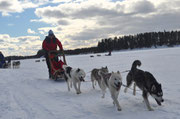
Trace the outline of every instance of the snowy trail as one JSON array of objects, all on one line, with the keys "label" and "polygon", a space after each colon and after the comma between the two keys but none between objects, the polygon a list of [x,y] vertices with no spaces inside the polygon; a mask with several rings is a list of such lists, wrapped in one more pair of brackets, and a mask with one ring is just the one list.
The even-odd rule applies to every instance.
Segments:
[{"label": "snowy trail", "polygon": [[[8,86],[7,84],[5,89],[8,91],[8,98],[7,103],[9,103],[9,110],[16,111],[14,112],[9,112],[11,113],[6,116],[12,115],[12,117],[17,114],[20,116],[16,118],[25,118],[29,119],[37,117],[39,114],[43,118],[42,116],[44,115],[44,119],[45,118],[50,118],[54,116],[51,111],[49,111],[45,106],[44,108],[44,104],[40,103],[42,102],[41,100],[43,99],[47,99],[46,95],[42,94],[42,92],[40,92],[40,90],[35,89],[32,85],[28,85],[24,80],[21,80],[21,74],[20,76],[16,76],[15,73],[17,72],[11,72],[11,76],[13,76],[13,79],[9,81],[8,82]],[[20,79],[18,80],[12,80],[14,79]],[[12,78],[8,78],[6,79],[10,79]],[[40,96],[41,98],[41,99],[39,98]],[[3,117],[6,118],[6,117],[7,116]],[[45,115],[43,114],[47,114]]]},{"label": "snowy trail", "polygon": [[[104,56],[104,54],[100,57],[95,56],[94,58],[91,58],[87,55],[67,56],[67,60],[69,65],[76,68],[78,67],[83,68],[85,72],[89,72],[94,68],[98,68],[104,66],[108,66],[110,71],[115,71],[119,70],[121,71],[128,70],[131,66],[132,62],[137,59],[140,59],[142,63],[141,69],[149,71],[155,76],[158,82],[162,83],[165,101],[162,106],[158,106],[152,97],[149,97],[150,103],[155,111],[148,112],[141,96],[141,92],[137,91],[137,95],[135,96],[132,95],[132,90],[129,89],[127,94],[123,93],[124,87],[121,88],[120,94],[118,99],[122,108],[122,112],[118,112],[112,103],[112,100],[108,91],[108,89],[104,99],[101,98],[101,92],[97,85],[95,90],[92,89],[91,82],[83,82],[81,86],[82,94],[78,95],[76,94],[73,88],[69,93],[67,90],[67,86],[65,82],[55,82],[47,79],[48,75],[46,66],[45,62],[35,63],[35,59],[27,60],[22,60],[20,69],[1,69],[0,72],[1,77],[0,80],[0,119],[70,119],[76,119],[74,118],[83,119],[93,119],[91,118],[100,119],[107,119],[111,118],[118,119],[120,118],[125,119],[135,118],[136,119],[142,118],[151,119],[178,119],[180,115],[180,93],[179,95],[180,87],[179,73],[180,61],[180,48],[175,48],[160,49],[136,51],[117,52],[113,52],[113,56],[109,57]],[[87,73],[86,81],[90,81],[90,73]],[[124,84],[127,73],[122,74]]]}]

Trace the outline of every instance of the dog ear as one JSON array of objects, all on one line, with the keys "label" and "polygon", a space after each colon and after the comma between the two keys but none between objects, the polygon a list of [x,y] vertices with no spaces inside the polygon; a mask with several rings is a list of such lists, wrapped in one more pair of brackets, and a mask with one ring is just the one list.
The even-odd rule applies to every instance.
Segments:
[{"label": "dog ear", "polygon": [[79,72],[81,70],[79,68],[75,71]]},{"label": "dog ear", "polygon": [[112,73],[113,74],[114,74],[113,70]]},{"label": "dog ear", "polygon": [[119,73],[121,72],[117,71],[118,74],[121,74]]},{"label": "dog ear", "polygon": [[111,73],[109,73],[105,75],[105,78],[108,79],[111,77]]},{"label": "dog ear", "polygon": [[151,90],[153,93],[156,89],[156,86],[154,85],[152,85]]}]

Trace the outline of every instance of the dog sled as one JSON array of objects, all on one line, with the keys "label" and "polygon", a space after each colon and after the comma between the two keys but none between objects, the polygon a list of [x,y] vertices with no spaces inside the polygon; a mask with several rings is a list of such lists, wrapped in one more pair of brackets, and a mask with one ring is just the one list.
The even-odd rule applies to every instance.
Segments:
[{"label": "dog sled", "polygon": [[[65,76],[63,68],[62,70],[62,65],[66,64],[65,56],[63,52],[59,51],[51,51],[48,53],[49,59],[49,60],[51,68],[51,79],[55,81],[65,81]],[[63,62],[61,58],[61,57],[63,57]]]}]

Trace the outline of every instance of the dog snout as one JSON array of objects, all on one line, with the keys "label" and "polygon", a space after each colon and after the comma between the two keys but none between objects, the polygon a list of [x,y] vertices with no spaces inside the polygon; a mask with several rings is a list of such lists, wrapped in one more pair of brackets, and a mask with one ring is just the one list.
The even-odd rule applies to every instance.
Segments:
[{"label": "dog snout", "polygon": [[119,87],[121,86],[121,82],[117,82],[116,86]]},{"label": "dog snout", "polygon": [[160,100],[159,98],[159,102],[164,102],[164,98],[163,100],[162,96]]},{"label": "dog snout", "polygon": [[118,85],[121,86],[122,84],[122,82],[118,82]]},{"label": "dog snout", "polygon": [[164,98],[163,100],[162,96],[159,100],[160,102],[164,102]]},{"label": "dog snout", "polygon": [[85,81],[83,77],[81,75],[80,80],[81,81],[85,82],[83,81]]}]

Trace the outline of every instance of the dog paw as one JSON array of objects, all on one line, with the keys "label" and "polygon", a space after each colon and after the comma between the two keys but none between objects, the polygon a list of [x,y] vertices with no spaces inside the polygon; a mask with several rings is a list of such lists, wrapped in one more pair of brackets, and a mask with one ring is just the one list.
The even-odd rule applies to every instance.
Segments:
[{"label": "dog paw", "polygon": [[118,111],[121,111],[123,109],[119,108],[118,107]]},{"label": "dog paw", "polygon": [[77,92],[77,94],[80,94],[82,92]]},{"label": "dog paw", "polygon": [[154,109],[150,108],[149,107],[149,111],[154,111]]}]

